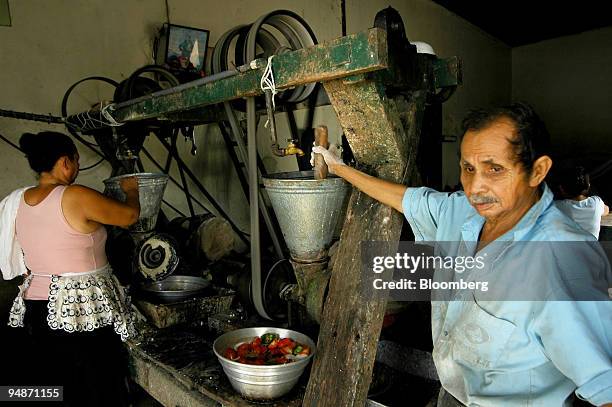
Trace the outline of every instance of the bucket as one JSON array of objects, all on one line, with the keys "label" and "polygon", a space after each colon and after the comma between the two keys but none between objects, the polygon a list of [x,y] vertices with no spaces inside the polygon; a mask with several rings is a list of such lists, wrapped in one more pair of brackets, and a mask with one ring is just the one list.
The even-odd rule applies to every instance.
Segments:
[{"label": "bucket", "polygon": [[105,194],[124,203],[126,199],[125,194],[121,188],[120,183],[122,179],[130,177],[136,177],[138,182],[139,190],[140,214],[137,222],[127,229],[132,232],[148,232],[154,229],[164,193],[168,180],[168,175],[160,173],[137,173],[133,174],[127,174],[110,178],[104,181],[105,187]]}]

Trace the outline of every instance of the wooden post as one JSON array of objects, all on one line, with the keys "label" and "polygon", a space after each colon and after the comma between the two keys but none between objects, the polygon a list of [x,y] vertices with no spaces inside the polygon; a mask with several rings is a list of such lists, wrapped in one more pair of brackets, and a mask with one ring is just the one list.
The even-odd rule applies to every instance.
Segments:
[{"label": "wooden post", "polygon": [[[314,153],[314,176],[316,180],[326,179],[328,174],[328,167],[322,155],[322,154]],[[326,126],[318,126],[315,130],[315,146],[321,146],[325,148],[329,148],[328,135],[328,130]]]},{"label": "wooden post", "polygon": [[[351,198],[331,278],[329,291],[325,304],[315,358],[303,405],[309,407],[335,406],[350,407],[363,407],[366,401],[381,327],[386,305],[386,298],[366,301],[359,293],[362,275],[361,256],[361,241],[399,241],[402,224],[402,214],[354,189]],[[399,183],[418,184],[418,176],[416,168],[416,154],[426,95],[424,90],[413,91],[405,96],[388,97],[380,83],[363,76],[324,82],[324,85],[361,169],[372,175]]]}]

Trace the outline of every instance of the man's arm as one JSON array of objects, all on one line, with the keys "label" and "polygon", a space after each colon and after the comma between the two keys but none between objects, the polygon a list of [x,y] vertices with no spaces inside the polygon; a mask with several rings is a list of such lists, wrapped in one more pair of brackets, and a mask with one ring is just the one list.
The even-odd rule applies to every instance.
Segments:
[{"label": "man's arm", "polygon": [[612,311],[612,301],[598,300],[594,296],[595,301],[549,301],[543,302],[543,309],[534,320],[534,326],[545,352],[559,371],[574,382],[577,386],[576,393],[583,399],[597,406],[609,406],[612,401],[612,363],[610,358],[612,354],[611,341],[612,324],[610,318]]},{"label": "man's arm", "polygon": [[442,211],[448,200],[448,194],[438,192],[428,188],[415,188],[376,178],[351,167],[346,166],[338,156],[331,151],[320,146],[314,146],[312,152],[322,154],[330,172],[343,178],[354,186],[374,199],[397,210],[406,217],[418,241],[434,241],[437,232],[439,219]]},{"label": "man's arm", "polygon": [[343,178],[357,188],[374,199],[403,213],[402,200],[408,187],[403,185],[376,178],[362,172],[346,165],[338,164],[333,164],[329,167],[331,172]]}]

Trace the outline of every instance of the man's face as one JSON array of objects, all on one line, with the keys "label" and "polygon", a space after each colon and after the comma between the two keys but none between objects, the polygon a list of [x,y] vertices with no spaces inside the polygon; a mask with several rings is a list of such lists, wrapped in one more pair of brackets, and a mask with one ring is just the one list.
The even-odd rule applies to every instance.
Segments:
[{"label": "man's face", "polygon": [[512,216],[525,211],[531,204],[530,198],[537,186],[530,186],[529,177],[522,164],[518,160],[512,146],[509,141],[514,138],[515,128],[514,123],[508,118],[499,118],[486,128],[476,131],[466,131],[461,146],[461,181],[466,195],[477,212],[488,220],[499,220],[508,215]]}]

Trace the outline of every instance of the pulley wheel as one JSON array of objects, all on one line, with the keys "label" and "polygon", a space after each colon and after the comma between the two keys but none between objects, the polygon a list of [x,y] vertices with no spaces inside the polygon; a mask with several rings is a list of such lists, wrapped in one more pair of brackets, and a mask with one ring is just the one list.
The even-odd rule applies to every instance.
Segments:
[{"label": "pulley wheel", "polygon": [[142,276],[146,279],[152,281],[158,281],[164,279],[176,269],[179,263],[179,258],[177,254],[177,243],[175,239],[166,234],[157,233],[143,240],[136,246],[135,266]]},{"label": "pulley wheel", "polygon": [[264,306],[268,314],[276,320],[283,320],[287,318],[287,302],[281,299],[279,295],[281,291],[286,285],[295,283],[296,281],[291,264],[288,259],[282,259],[273,264],[266,276],[263,287],[263,295]]}]

